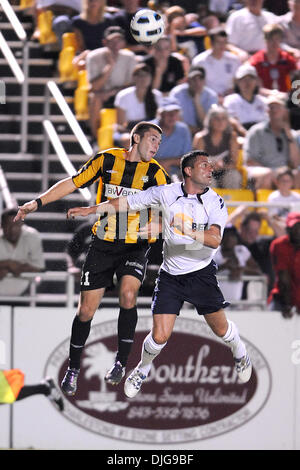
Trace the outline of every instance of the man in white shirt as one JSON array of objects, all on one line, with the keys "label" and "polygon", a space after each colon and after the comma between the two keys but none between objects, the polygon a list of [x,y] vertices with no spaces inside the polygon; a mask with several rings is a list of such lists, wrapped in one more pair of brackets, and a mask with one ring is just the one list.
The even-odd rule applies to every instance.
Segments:
[{"label": "man in white shirt", "polygon": [[246,7],[232,13],[228,18],[226,24],[226,31],[228,35],[228,42],[251,54],[265,48],[265,41],[263,31],[263,27],[267,24],[278,22],[278,17],[270,12],[262,9],[263,4],[263,0],[246,0]]},{"label": "man in white shirt", "polygon": [[227,32],[221,27],[210,29],[209,33],[209,37],[211,41],[211,48],[199,54],[193,59],[192,64],[194,66],[202,66],[206,71],[206,82],[207,86],[215,91],[219,96],[223,96],[233,91],[235,74],[241,63],[240,59],[234,54],[226,50],[227,42]]},{"label": "man in white shirt", "polygon": [[68,217],[85,216],[95,213],[101,213],[130,210],[134,211],[153,206],[160,206],[165,226],[163,260],[153,297],[152,309],[153,317],[153,329],[144,340],[141,361],[125,381],[125,394],[131,399],[137,394],[150,371],[152,362],[166,344],[171,335],[177,317],[185,300],[194,305],[199,315],[203,315],[213,332],[231,347],[238,376],[241,381],[246,382],[251,378],[252,365],[244,344],[241,340],[236,325],[227,319],[223,308],[229,305],[225,300],[216,280],[216,266],[212,258],[221,242],[223,232],[227,219],[227,210],[223,200],[218,194],[208,187],[212,180],[213,168],[207,153],[196,150],[184,155],[181,161],[181,168],[184,181],[150,189],[131,196],[119,198],[96,206],[73,208],[68,211]]},{"label": "man in white shirt", "polygon": [[21,296],[29,286],[30,280],[21,278],[20,274],[26,272],[39,272],[45,268],[45,264],[43,255],[42,244],[40,236],[36,229],[24,225],[22,221],[14,222],[14,218],[18,211],[17,208],[8,209],[2,213],[1,220],[2,233],[0,235],[0,296]]}]

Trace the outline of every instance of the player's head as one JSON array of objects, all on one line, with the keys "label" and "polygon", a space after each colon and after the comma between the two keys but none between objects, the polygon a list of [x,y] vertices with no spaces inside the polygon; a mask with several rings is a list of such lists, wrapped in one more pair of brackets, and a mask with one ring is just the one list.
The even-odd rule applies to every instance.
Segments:
[{"label": "player's head", "polygon": [[158,150],[161,141],[162,129],[156,124],[145,121],[141,121],[133,127],[130,136],[130,144],[131,148],[136,147],[137,150],[140,156],[141,160],[146,161],[150,160],[154,157]]},{"label": "player's head", "polygon": [[182,156],[180,163],[181,172],[184,179],[190,176],[188,174],[186,171],[186,168],[194,168],[196,160],[200,157],[205,157],[206,160],[210,156],[206,152],[198,150],[196,150],[188,153]]},{"label": "player's head", "polygon": [[194,150],[184,155],[181,159],[181,164],[180,164],[182,175],[184,180],[184,184],[189,186],[189,189],[197,188],[202,189],[210,185],[211,183],[213,171],[213,167],[209,154],[203,151],[198,150]]},{"label": "player's head", "polygon": [[130,145],[133,146],[133,145],[138,143],[139,139],[136,138],[136,136],[139,136],[139,138],[143,138],[146,132],[147,132],[151,129],[153,129],[159,133],[159,135],[162,135],[162,129],[157,125],[156,124],[145,121],[141,121],[135,125],[132,129],[130,135]]}]

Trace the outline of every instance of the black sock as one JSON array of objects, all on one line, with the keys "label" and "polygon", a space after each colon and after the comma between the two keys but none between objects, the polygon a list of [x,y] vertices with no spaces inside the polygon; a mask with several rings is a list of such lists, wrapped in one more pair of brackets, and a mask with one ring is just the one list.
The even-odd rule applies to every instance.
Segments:
[{"label": "black sock", "polygon": [[116,361],[120,361],[123,367],[125,367],[132,347],[137,321],[137,310],[136,306],[130,309],[120,308],[119,316],[118,321],[118,352],[116,357]]},{"label": "black sock", "polygon": [[70,342],[69,359],[69,367],[71,368],[80,369],[80,360],[83,349],[90,332],[91,320],[84,322],[80,321],[78,315],[76,315],[73,321],[72,328],[71,338]]},{"label": "black sock", "polygon": [[38,394],[42,394],[46,396],[48,396],[50,392],[49,386],[47,386],[47,384],[40,383],[42,384],[32,385],[24,385],[20,391],[16,400],[17,401],[21,400],[30,396]]}]

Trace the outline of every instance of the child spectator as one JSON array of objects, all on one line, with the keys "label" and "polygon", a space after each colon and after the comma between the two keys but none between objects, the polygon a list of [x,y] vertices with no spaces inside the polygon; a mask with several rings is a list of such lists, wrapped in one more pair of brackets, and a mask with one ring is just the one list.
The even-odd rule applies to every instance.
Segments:
[{"label": "child spectator", "polygon": [[288,92],[291,87],[291,74],[297,67],[296,59],[290,54],[282,49],[280,46],[283,39],[283,29],[281,25],[277,24],[268,24],[264,26],[263,31],[266,43],[266,48],[260,50],[250,58],[249,63],[255,67],[261,82],[261,86],[269,90],[274,89],[283,92]]}]

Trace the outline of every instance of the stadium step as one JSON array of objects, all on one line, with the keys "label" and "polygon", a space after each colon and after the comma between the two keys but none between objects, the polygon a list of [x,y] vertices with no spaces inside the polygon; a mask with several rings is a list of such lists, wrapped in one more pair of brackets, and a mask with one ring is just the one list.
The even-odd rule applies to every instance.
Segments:
[{"label": "stadium step", "polygon": [[[13,133],[20,134],[21,128],[22,117],[18,115],[11,115],[11,120],[7,122],[7,115],[0,115],[0,133]],[[43,134],[44,130],[43,127],[43,123],[44,115],[29,115],[28,120],[28,130],[29,134]],[[48,117],[58,133],[69,133],[68,126],[63,115],[53,115]]]},{"label": "stadium step", "polygon": [[[0,134],[1,136],[3,148],[4,148],[6,152],[13,153],[20,152],[21,138],[20,134]],[[27,147],[28,152],[42,155],[43,151],[44,135],[34,134],[28,134]],[[60,135],[60,139],[63,146],[67,154],[72,153],[78,153],[82,150],[75,136],[66,134],[67,135]],[[50,152],[55,152],[50,142],[49,144],[50,148]]]},{"label": "stadium step", "polygon": [[[0,105],[0,114],[16,115],[21,115],[22,104],[20,100],[20,96],[11,96],[7,94],[5,104]],[[45,107],[45,89],[42,96],[28,96],[27,100],[28,102],[28,111],[29,115],[44,115]],[[56,103],[54,98],[50,97],[50,114],[61,114],[60,108]],[[66,101],[72,108],[73,102],[73,97],[65,97]]]}]

